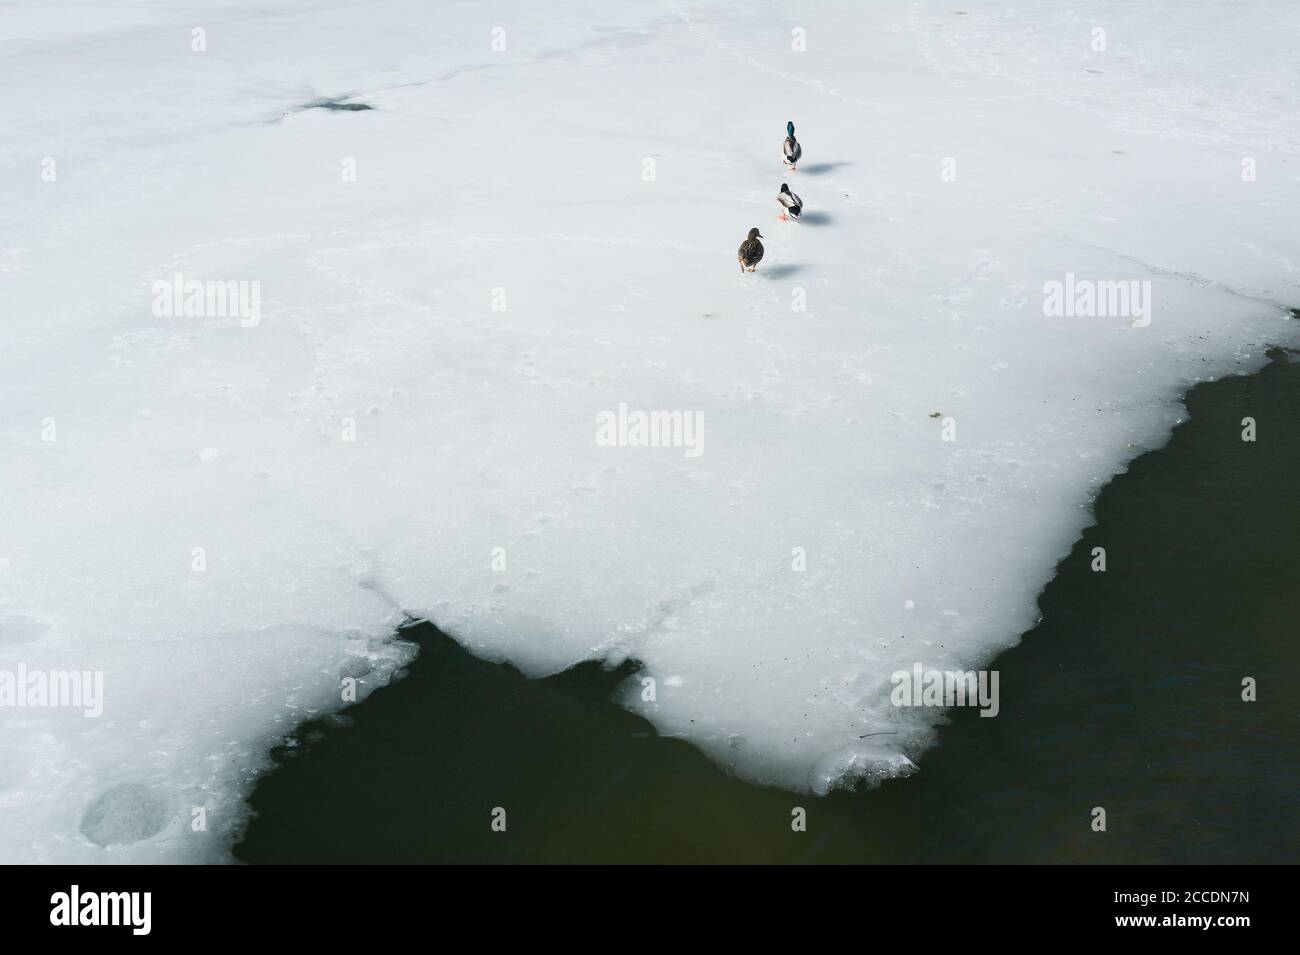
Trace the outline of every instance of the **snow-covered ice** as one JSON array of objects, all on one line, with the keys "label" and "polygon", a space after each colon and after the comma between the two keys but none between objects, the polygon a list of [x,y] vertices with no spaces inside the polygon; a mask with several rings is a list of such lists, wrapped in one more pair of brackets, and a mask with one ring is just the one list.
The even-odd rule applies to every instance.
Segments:
[{"label": "snow-covered ice", "polygon": [[[815,792],[853,775],[904,771],[934,738],[935,713],[892,708],[887,678],[897,669],[979,667],[1033,624],[1036,595],[1088,520],[1091,496],[1132,457],[1166,440],[1190,383],[1257,367],[1268,343],[1297,343],[1300,95],[1292,50],[1300,13],[1292,2],[1077,2],[1062,10],[1021,0],[808,3],[464,2],[90,3],[7,3],[0,40],[0,669],[102,670],[105,714],[96,720],[69,708],[0,707],[0,861],[222,860],[269,747],[306,716],[340,706],[342,678],[360,677],[362,694],[392,676],[410,651],[390,638],[404,611],[428,617],[476,651],[542,675],[583,659],[637,657],[657,684],[654,703],[633,682],[623,702],[747,778]],[[599,445],[597,417],[620,407],[698,415],[702,451]],[[1150,281],[1151,317],[1047,317],[1043,286],[1072,281]],[[257,291],[257,314],[158,315],[153,285],[176,277]],[[734,249],[756,224],[767,250],[756,274],[740,274]],[[806,200],[803,222],[776,222],[782,180]],[[780,165],[786,120],[796,124],[805,157],[793,174]],[[304,108],[328,100],[370,105],[368,112]]]}]

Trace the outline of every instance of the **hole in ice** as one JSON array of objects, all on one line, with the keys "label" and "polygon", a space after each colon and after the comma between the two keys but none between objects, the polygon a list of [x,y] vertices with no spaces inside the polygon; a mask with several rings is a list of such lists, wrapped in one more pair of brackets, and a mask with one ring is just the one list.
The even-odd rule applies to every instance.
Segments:
[{"label": "hole in ice", "polygon": [[102,846],[131,843],[147,839],[161,831],[167,823],[167,813],[164,800],[147,787],[138,783],[123,783],[108,790],[95,799],[87,809],[81,823],[81,832],[91,841]]},{"label": "hole in ice", "polygon": [[374,109],[370,105],[358,102],[350,102],[328,99],[318,99],[304,105],[307,110],[316,108],[337,111],[365,111]]}]

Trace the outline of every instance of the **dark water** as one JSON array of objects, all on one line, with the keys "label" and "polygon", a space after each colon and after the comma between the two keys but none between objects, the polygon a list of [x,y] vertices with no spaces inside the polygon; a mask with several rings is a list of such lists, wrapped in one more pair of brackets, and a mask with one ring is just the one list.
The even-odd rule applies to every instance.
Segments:
[{"label": "dark water", "polygon": [[[549,679],[529,681],[508,666],[478,661],[427,624],[405,631],[422,649],[407,678],[348,710],[351,726],[326,720],[302,727],[251,796],[255,817],[234,853],[245,862],[622,861],[705,862],[1292,862],[1300,860],[1300,591],[1295,561],[1300,530],[1300,367],[1277,351],[1261,373],[1196,387],[1187,397],[1191,421],[1177,428],[1167,447],[1144,455],[1104,490],[1095,504],[1096,518],[1039,598],[1043,621],[998,660],[1002,709],[995,720],[959,709],[913,777],[822,799],[753,786],[727,776],[682,741],[656,737],[650,724],[608,702],[614,686],[633,672],[584,665]],[[793,806],[807,808],[807,832],[790,830]],[[1090,570],[1094,546],[1107,548],[1107,572]],[[1241,418],[1257,419],[1258,440],[1243,443]],[[1240,700],[1244,677],[1258,681],[1258,702]],[[1094,806],[1107,809],[1107,832],[1091,831]],[[492,832],[490,813],[505,807],[508,831]]]}]

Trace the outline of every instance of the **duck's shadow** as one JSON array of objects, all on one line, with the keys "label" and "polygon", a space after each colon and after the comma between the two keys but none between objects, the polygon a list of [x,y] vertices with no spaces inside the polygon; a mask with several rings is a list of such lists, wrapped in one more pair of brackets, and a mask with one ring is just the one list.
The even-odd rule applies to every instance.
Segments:
[{"label": "duck's shadow", "polygon": [[821,175],[834,170],[840,167],[852,165],[850,161],[838,161],[836,162],[818,163],[805,166],[800,166],[797,171],[809,175]]},{"label": "duck's shadow", "polygon": [[782,264],[772,266],[764,270],[764,274],[770,279],[782,279],[796,274],[803,271],[807,267],[800,264]]},{"label": "duck's shadow", "polygon": [[813,212],[804,212],[798,219],[799,223],[811,225],[815,226],[826,225],[832,222],[832,218],[828,213],[817,211]]}]

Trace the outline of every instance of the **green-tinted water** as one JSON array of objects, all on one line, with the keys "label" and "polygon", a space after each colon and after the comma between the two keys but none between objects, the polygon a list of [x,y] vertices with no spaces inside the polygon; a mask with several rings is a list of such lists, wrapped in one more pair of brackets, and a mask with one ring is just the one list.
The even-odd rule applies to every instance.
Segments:
[{"label": "green-tinted water", "polygon": [[[406,631],[422,647],[408,677],[348,710],[351,726],[327,720],[304,727],[251,797],[256,816],[234,853],[248,862],[339,861],[1295,862],[1300,856],[1300,707],[1291,695],[1300,685],[1300,592],[1294,560],[1300,523],[1300,366],[1277,354],[1261,373],[1196,387],[1187,397],[1191,417],[1165,448],[1144,455],[1103,491],[1095,505],[1097,523],[1084,534],[1040,598],[1043,621],[994,664],[1001,673],[1001,714],[992,720],[958,709],[915,775],[869,790],[817,798],[753,786],[729,777],[682,741],[656,737],[650,724],[608,702],[613,687],[632,673],[585,665],[546,680],[527,681],[511,668],[475,659],[427,624]],[[1107,832],[1092,832],[1090,812],[1097,805],[1107,810]],[[807,832],[790,830],[794,806],[807,808]],[[1091,571],[1092,548],[1106,548],[1107,572]],[[1258,702],[1241,701],[1244,677],[1258,682]],[[506,809],[507,832],[491,831],[492,808]],[[1241,441],[1242,418],[1257,421],[1257,441]]]}]

